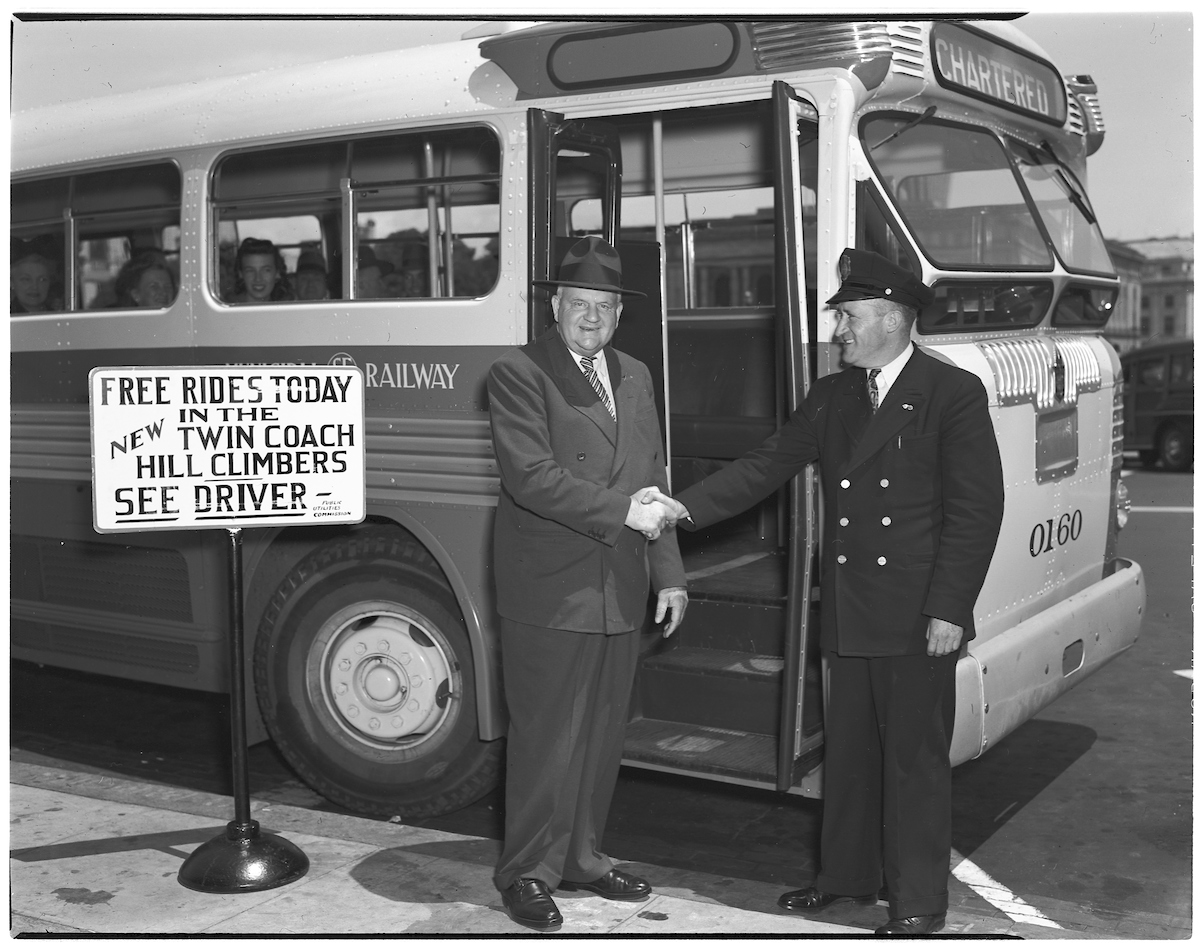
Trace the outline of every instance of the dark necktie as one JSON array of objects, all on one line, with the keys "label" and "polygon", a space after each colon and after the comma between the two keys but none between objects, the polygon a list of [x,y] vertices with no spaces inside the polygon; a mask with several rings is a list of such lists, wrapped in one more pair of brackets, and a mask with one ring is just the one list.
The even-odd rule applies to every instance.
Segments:
[{"label": "dark necktie", "polygon": [[594,367],[594,358],[586,357],[581,357],[581,366],[586,377],[610,415],[615,420],[615,410],[611,400]]},{"label": "dark necktie", "polygon": [[880,393],[877,384],[876,378],[881,371],[880,368],[873,368],[867,371],[868,389],[873,411],[878,411],[880,400]]}]

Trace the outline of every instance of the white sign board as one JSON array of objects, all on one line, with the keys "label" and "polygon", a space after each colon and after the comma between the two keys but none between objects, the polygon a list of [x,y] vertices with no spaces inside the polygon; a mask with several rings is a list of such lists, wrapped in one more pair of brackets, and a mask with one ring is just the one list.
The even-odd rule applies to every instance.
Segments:
[{"label": "white sign board", "polygon": [[364,429],[364,382],[358,367],[288,366],[252,367],[102,367],[89,373],[93,486],[93,526],[100,534],[130,531],[358,523],[365,518]]}]

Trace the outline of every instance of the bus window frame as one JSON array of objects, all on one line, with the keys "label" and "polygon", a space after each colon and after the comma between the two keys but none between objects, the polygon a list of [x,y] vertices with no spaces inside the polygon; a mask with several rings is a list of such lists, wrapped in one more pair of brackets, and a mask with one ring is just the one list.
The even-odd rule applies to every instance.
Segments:
[{"label": "bus window frame", "polygon": [[[60,310],[9,315],[23,319],[40,316],[81,316],[102,315],[119,311],[148,311],[161,312],[169,310],[181,296],[180,285],[176,284],[175,296],[165,308],[145,309],[123,306],[112,308],[83,308],[80,295],[79,252],[80,223],[136,218],[160,213],[169,217],[174,210],[173,221],[162,227],[173,226],[183,231],[185,194],[184,171],[178,159],[170,156],[150,160],[115,163],[101,168],[76,170],[55,174],[31,175],[10,182],[10,187],[42,182],[63,181],[66,186],[65,201],[61,215],[13,222],[10,215],[10,239],[20,238],[19,233],[40,229],[44,232],[56,227],[63,246],[63,255],[58,261],[63,270],[60,279],[63,291],[63,306]],[[143,170],[150,167],[171,167],[178,182],[178,203],[160,203],[114,209],[92,210],[77,215],[74,211],[77,178]],[[93,236],[93,238],[115,238],[111,236]]]},{"label": "bus window frame", "polygon": [[[956,128],[987,135],[994,140],[1004,158],[1010,175],[1016,183],[1026,211],[1032,220],[1048,256],[1048,264],[1035,266],[966,264],[950,263],[935,259],[897,204],[894,210],[904,222],[921,256],[940,271],[952,272],[957,271],[996,273],[1015,272],[1023,274],[1052,272],[1061,262],[1036,205],[1026,187],[1025,182],[1003,137],[991,127],[982,123],[931,116],[923,121],[922,125]],[[869,121],[883,117],[894,117],[910,120],[914,117],[913,113],[889,107],[865,112],[857,121],[857,140],[870,168],[873,180],[882,192],[889,197],[889,204],[895,205],[895,196],[884,182],[884,176],[864,138],[864,125]]]},{"label": "bus window frame", "polygon": [[[212,159],[207,177],[207,208],[210,232],[217,233],[223,220],[263,218],[256,213],[263,208],[322,204],[322,209],[336,216],[337,224],[328,230],[324,226],[325,212],[311,208],[321,227],[321,243],[328,265],[340,253],[343,272],[356,273],[360,241],[356,234],[348,241],[345,221],[348,209],[357,219],[359,195],[383,190],[425,188],[443,195],[460,182],[495,186],[497,220],[502,219],[501,206],[504,196],[505,136],[493,122],[475,120],[466,122],[395,128],[352,134],[338,134],[277,142],[264,146],[241,146],[221,151]],[[487,133],[496,149],[496,174],[436,175],[404,180],[357,182],[344,174],[353,169],[353,147],[359,141],[401,137],[435,139],[440,135],[473,130]],[[338,171],[340,184],[337,188],[277,193],[254,201],[241,196],[227,200],[216,199],[220,170],[232,156],[322,144],[340,146],[347,159]],[[307,301],[293,299],[241,304],[225,301],[220,288],[220,239],[212,238],[204,286],[215,303],[225,309],[325,306],[350,302],[398,303],[481,300],[494,293],[501,283],[501,231],[495,232],[497,271],[491,287],[483,295],[451,294],[372,298],[355,298],[353,278],[342,287],[341,297]],[[448,233],[453,245],[453,231],[448,227],[435,233],[435,240],[426,232],[427,242],[439,253]],[[449,222],[454,203],[438,205],[439,214]],[[221,216],[221,210],[252,210],[256,215]],[[285,272],[285,277],[293,277],[296,272]]]}]

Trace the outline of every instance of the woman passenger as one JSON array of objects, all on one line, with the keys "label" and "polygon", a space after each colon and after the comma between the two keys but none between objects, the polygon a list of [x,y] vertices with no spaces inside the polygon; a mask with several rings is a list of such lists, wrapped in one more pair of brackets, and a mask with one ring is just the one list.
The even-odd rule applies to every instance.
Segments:
[{"label": "woman passenger", "polygon": [[48,243],[40,238],[29,241],[13,240],[10,254],[10,310],[12,314],[39,313],[62,310],[62,300],[52,295],[57,273],[57,266]]},{"label": "woman passenger", "polygon": [[234,293],[230,303],[263,303],[294,300],[286,276],[286,264],[279,250],[271,241],[248,237],[242,241],[236,256]]},{"label": "woman passenger", "polygon": [[162,254],[156,251],[146,251],[133,258],[123,267],[116,280],[117,305],[121,307],[160,308],[168,307],[174,300],[176,293],[175,277]]}]

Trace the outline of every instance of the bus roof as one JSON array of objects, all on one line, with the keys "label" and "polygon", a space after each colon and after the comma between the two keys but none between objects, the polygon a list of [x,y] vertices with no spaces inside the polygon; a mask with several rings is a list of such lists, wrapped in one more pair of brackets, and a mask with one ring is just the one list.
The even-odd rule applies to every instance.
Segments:
[{"label": "bus roof", "polygon": [[385,127],[398,121],[441,115],[491,111],[468,88],[472,74],[482,62],[478,40],[425,46],[397,51],[349,56],[325,61],[93,98],[17,112],[12,117],[12,171],[20,172],[58,165],[289,135],[319,134],[348,126]]},{"label": "bus roof", "polygon": [[[840,67],[853,71],[868,88],[876,88],[891,70],[922,82],[928,73],[929,48],[912,38],[928,32],[929,24],[825,19],[720,22],[675,19],[614,22],[558,22],[508,31],[471,31],[471,39],[394,51],[350,56],[192,83],[184,83],[15,112],[11,126],[11,166],[14,173],[176,151],[180,149],[333,133],[347,128],[384,129],[415,120],[488,113],[523,99],[550,99],[605,90],[689,82],[732,75]],[[972,20],[970,27],[1007,45],[1017,53],[1046,59],[1039,47],[1008,22]],[[670,56],[651,54],[649,42],[660,50],[683,49],[710,60],[697,69],[685,50]],[[1074,117],[1079,115],[1073,85],[1066,96]],[[652,74],[627,74],[638,65],[658,70]],[[1082,134],[1084,118],[1077,117],[1069,129]],[[1047,64],[1060,89],[1063,83]],[[723,52],[705,52],[720,45]]]}]

